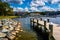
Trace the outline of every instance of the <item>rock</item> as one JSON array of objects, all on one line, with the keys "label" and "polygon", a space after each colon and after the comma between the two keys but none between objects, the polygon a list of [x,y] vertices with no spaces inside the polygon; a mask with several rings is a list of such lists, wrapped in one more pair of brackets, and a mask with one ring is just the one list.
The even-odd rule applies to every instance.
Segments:
[{"label": "rock", "polygon": [[10,30],[4,29],[3,28],[2,32],[8,32]]}]

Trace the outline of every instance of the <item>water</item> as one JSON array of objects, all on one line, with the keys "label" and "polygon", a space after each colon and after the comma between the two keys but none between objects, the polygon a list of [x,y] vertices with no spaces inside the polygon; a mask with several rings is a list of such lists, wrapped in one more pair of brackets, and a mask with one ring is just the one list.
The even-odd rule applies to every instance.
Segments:
[{"label": "water", "polygon": [[[26,18],[15,18],[15,20],[20,21],[22,25],[22,27],[23,29],[26,33],[22,34],[23,37],[22,37],[23,39],[22,40],[25,38],[25,39],[28,40],[26,39],[27,37],[30,36],[29,38],[32,40],[37,40],[37,36],[36,33],[30,28],[30,17],[26,17]],[[45,20],[45,19],[50,19],[50,22],[56,23],[56,24],[60,24],[60,17],[52,18],[51,17],[42,17],[43,20]],[[20,39],[21,37],[17,38]],[[23,35],[25,35],[25,37]],[[27,35],[29,35],[27,36]],[[33,36],[33,38],[32,37]],[[32,35],[32,36],[31,35]],[[24,37],[24,38],[23,37]],[[34,39],[33,39],[34,38]]]},{"label": "water", "polygon": [[60,24],[60,17],[53,18],[47,17],[42,17],[44,21],[44,19],[50,19],[50,22],[57,23],[55,24]]},{"label": "water", "polygon": [[30,27],[30,17],[25,17],[27,18],[16,18],[16,20],[20,21],[22,25],[22,28],[27,31],[32,31]]},{"label": "water", "polygon": [[23,37],[17,37],[17,39],[15,40],[37,40],[37,36],[35,32],[30,28],[30,17],[25,17],[27,18],[15,18],[15,20],[20,21],[23,29],[24,31],[25,32],[21,32],[17,35],[19,36],[20,35]]}]

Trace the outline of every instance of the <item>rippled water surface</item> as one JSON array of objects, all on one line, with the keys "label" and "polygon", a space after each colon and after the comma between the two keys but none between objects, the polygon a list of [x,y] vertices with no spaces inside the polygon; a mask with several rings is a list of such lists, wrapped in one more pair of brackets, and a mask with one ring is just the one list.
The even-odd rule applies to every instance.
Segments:
[{"label": "rippled water surface", "polygon": [[[22,40],[25,38],[27,40],[30,38],[30,40],[37,40],[37,38],[36,34],[30,27],[30,17],[25,17],[27,18],[15,18],[15,20],[20,21],[22,25],[22,27],[25,32],[21,33],[21,32],[18,34],[23,36],[21,37],[19,37],[17,38]],[[60,17],[53,18],[49,17],[42,17],[43,20],[48,19],[50,19],[50,22],[57,23],[55,24],[60,24]],[[32,39],[32,37],[33,37],[33,38]],[[21,38],[22,38],[23,39],[21,39]]]}]

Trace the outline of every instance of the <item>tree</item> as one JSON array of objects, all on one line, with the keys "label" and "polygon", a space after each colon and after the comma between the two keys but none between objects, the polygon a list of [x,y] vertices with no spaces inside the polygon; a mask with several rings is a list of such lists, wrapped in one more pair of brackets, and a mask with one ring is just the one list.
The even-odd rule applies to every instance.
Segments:
[{"label": "tree", "polygon": [[13,15],[13,9],[9,7],[11,6],[8,4],[9,3],[3,2],[0,0],[0,15],[6,16],[7,15]]}]

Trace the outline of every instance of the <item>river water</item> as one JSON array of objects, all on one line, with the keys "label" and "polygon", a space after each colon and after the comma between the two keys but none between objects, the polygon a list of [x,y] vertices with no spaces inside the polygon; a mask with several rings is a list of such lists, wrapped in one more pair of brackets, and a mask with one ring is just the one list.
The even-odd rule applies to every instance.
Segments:
[{"label": "river water", "polygon": [[24,32],[20,32],[18,36],[21,35],[21,37],[17,37],[17,39],[15,40],[38,40],[37,37],[36,33],[31,29],[30,24],[30,17],[25,17],[27,18],[16,18],[14,19],[20,22],[21,22],[22,27]]},{"label": "river water", "polygon": [[[30,28],[30,17],[26,17],[26,18],[15,18],[15,20],[20,21],[22,25],[23,30],[26,32],[27,35],[28,35],[27,38],[25,34],[25,39],[22,37],[23,39],[21,39],[22,40],[24,39],[25,40],[26,39],[26,40],[28,40],[28,37],[29,35],[32,35],[32,36],[30,36],[31,37],[30,40],[38,40],[37,37],[36,33]],[[50,19],[50,22],[52,22],[52,23],[60,24],[60,17],[52,18],[51,17],[41,17],[44,21],[45,19]],[[20,39],[20,37],[18,39]],[[33,36],[33,38],[32,37]],[[24,35],[24,34],[23,34]],[[34,38],[34,39],[33,39]]]}]

